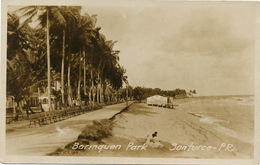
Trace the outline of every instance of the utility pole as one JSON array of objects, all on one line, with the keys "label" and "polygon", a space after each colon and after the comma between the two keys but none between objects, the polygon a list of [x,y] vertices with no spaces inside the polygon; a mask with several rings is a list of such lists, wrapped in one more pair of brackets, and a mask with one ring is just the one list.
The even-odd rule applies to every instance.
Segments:
[{"label": "utility pole", "polygon": [[129,84],[127,80],[127,76],[124,76],[123,81],[125,82],[126,86],[126,108],[128,108],[128,88]]},{"label": "utility pole", "polygon": [[127,81],[126,86],[126,105],[128,108],[128,87],[129,85]]}]

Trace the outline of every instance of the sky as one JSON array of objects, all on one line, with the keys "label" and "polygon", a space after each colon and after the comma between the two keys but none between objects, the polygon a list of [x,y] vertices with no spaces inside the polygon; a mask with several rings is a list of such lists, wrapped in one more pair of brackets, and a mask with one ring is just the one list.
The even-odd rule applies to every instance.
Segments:
[{"label": "sky", "polygon": [[254,94],[254,81],[255,17],[255,13],[254,4],[228,3],[208,3],[187,3],[164,1],[160,1],[157,3],[131,3],[130,5],[120,4],[106,4],[100,5],[90,4],[83,7],[83,11],[91,15],[97,13],[98,19],[97,26],[101,26],[101,33],[105,34],[108,40],[116,40],[115,49],[120,50],[120,64],[125,68],[129,83],[133,86],[140,86],[170,90],[178,88],[187,90],[194,89],[198,92],[198,95],[233,95]]},{"label": "sky", "polygon": [[160,88],[164,90],[172,90],[178,88],[184,89],[188,91],[195,89],[199,95],[241,95],[254,94],[255,68],[255,4],[248,2],[185,2],[161,1],[114,1],[113,0],[100,3],[92,2],[82,5],[82,13],[97,14],[97,26],[101,27],[101,33],[105,34],[107,40],[111,40],[118,41],[113,49],[120,50],[120,63],[126,70],[126,74],[130,85],[134,87],[141,86],[152,88]]}]

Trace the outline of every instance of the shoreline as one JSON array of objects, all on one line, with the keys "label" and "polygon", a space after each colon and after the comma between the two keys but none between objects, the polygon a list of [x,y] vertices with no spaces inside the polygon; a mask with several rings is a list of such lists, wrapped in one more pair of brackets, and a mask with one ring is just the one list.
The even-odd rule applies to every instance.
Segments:
[{"label": "shoreline", "polygon": [[[253,158],[253,135],[251,126],[252,122],[242,128],[240,122],[239,130],[243,130],[248,129],[248,132],[242,132],[241,134],[237,134],[237,130],[233,128],[232,124],[222,125],[219,127],[214,122],[210,123],[200,121],[202,118],[188,113],[190,110],[196,111],[192,105],[196,104],[199,106],[193,99],[184,99],[175,102],[180,105],[175,109],[168,109],[157,107],[151,107],[141,103],[135,103],[126,111],[115,116],[112,135],[102,140],[101,145],[120,145],[124,146],[132,142],[137,145],[143,145],[148,134],[158,130],[159,134],[158,137],[164,145],[164,148],[160,149],[149,148],[144,151],[109,150],[104,152],[97,152],[93,150],[85,152],[77,151],[71,156],[116,156],[139,157],[158,157],[181,158]],[[245,119],[252,120],[252,112],[247,116],[244,115],[244,111],[249,111],[243,108],[251,106],[247,105],[243,105],[237,115],[229,116],[225,115],[219,116],[224,118],[229,117],[230,121],[229,122],[237,125],[237,119],[242,117]],[[199,150],[188,150],[182,149],[191,144],[200,148]],[[221,113],[229,113],[234,110],[230,107],[229,103],[224,111],[221,109]],[[200,150],[208,147],[211,148],[216,148],[210,151]],[[213,111],[209,107],[205,107],[209,111]],[[248,133],[250,134],[246,137],[243,136]],[[225,133],[229,130],[234,132]],[[222,100],[223,104],[227,102]],[[169,149],[175,149],[170,152]],[[210,102],[207,106],[213,103]],[[234,105],[235,107],[241,105]],[[220,128],[227,128],[221,130]],[[218,149],[222,146],[221,150]]]}]

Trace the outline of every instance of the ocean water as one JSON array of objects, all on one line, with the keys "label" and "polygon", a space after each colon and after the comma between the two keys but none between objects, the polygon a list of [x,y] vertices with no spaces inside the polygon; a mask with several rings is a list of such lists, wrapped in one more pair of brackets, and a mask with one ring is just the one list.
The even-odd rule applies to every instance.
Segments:
[{"label": "ocean water", "polygon": [[231,137],[236,138],[243,142],[253,144],[254,126],[254,96],[211,96],[209,97],[199,97],[188,100],[180,106],[181,110],[182,110],[193,116],[197,117],[200,122],[211,126],[217,131],[227,135]]}]

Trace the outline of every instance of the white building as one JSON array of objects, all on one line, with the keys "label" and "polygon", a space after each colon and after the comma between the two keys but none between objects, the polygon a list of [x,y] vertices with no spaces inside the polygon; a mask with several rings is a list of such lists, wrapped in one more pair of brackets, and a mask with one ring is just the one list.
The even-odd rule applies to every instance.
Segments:
[{"label": "white building", "polygon": [[155,106],[153,105],[158,106],[166,106],[168,102],[168,98],[166,97],[165,97],[158,95],[153,95],[155,96],[148,97],[147,100],[147,105],[152,105]]}]

